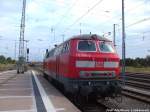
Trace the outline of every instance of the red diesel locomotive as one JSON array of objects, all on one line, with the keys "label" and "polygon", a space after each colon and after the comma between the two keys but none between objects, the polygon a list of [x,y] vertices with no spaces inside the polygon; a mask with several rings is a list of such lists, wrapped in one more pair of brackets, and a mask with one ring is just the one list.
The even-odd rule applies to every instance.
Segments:
[{"label": "red diesel locomotive", "polygon": [[95,34],[94,35],[90,34],[88,35],[83,34],[85,35],[79,35],[72,38],[57,46],[53,49],[47,52],[44,61],[43,65],[44,71],[44,75],[49,76],[56,81],[63,85],[65,91],[75,94],[79,93],[80,94],[86,96],[92,94],[104,97],[110,97],[116,95],[121,91],[118,79],[120,72],[119,62],[120,60],[111,41],[106,38],[102,37],[99,36]]}]

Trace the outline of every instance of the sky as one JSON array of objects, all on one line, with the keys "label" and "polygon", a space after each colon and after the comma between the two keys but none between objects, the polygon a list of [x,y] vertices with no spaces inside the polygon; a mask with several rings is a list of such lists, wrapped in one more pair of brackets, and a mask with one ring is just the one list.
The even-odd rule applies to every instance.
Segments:
[{"label": "sky", "polygon": [[[31,61],[41,61],[44,55],[47,48],[49,49],[53,48],[54,44],[59,44],[63,42],[63,34],[64,36],[64,40],[68,39],[74,35],[80,34],[80,28],[82,34],[89,34],[89,33],[101,35],[105,34],[105,36],[111,40],[113,40],[113,24],[116,24],[116,46],[117,52],[121,58],[122,56],[122,41],[121,6],[121,0],[27,0],[26,9],[25,37],[25,40],[29,40],[27,45],[30,50],[29,56]],[[150,54],[150,0],[125,0],[125,21],[126,43],[126,57],[134,58],[139,57],[145,57]],[[0,0],[0,55],[4,55],[7,57],[11,57],[14,59],[18,57],[19,40],[21,16],[22,8],[22,0]],[[107,35],[108,32],[111,32],[111,35]]]}]

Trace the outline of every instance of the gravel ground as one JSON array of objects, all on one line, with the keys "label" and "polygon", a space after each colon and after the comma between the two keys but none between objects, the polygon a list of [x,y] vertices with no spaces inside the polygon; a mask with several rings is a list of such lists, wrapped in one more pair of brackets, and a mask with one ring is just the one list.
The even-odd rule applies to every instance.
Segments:
[{"label": "gravel ground", "polygon": [[[110,107],[110,108],[114,108],[113,109],[113,111],[118,112],[118,111],[121,112],[125,112],[123,111],[130,112],[150,112],[150,104],[143,102],[139,101],[135,99],[129,98],[131,97],[122,96],[122,102],[118,102],[114,99],[110,99],[107,101],[102,101],[100,100],[98,101]],[[109,112],[109,111],[111,112],[111,110],[111,109],[107,111]]]}]

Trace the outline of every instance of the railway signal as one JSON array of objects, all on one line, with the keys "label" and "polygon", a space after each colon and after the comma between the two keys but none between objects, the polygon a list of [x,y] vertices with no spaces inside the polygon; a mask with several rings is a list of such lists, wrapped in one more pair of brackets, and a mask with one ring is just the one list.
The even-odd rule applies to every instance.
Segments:
[{"label": "railway signal", "polygon": [[27,62],[29,62],[29,48],[27,48]]}]

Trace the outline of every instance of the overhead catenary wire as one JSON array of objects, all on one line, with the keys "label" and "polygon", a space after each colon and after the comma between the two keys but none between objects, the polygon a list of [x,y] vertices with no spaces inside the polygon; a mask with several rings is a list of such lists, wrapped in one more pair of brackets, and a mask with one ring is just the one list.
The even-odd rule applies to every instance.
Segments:
[{"label": "overhead catenary wire", "polygon": [[97,6],[104,0],[100,0],[91,7],[82,15],[78,18],[70,25],[66,28],[65,27],[64,33],[68,30],[75,24],[79,21],[84,17],[95,8],[97,7],[95,6]]},{"label": "overhead catenary wire", "polygon": [[144,6],[144,3],[143,2],[139,4],[134,7],[132,7],[126,11],[128,12],[128,13],[133,11],[133,10],[138,8],[139,7]]},{"label": "overhead catenary wire", "polygon": [[[65,31],[68,31],[75,24],[79,21],[89,13],[89,10],[86,11],[87,12],[87,14],[85,13],[77,19],[76,19],[76,21],[74,21],[71,25],[69,25],[69,27],[66,28]],[[137,7],[142,6],[139,4],[136,7],[133,8],[130,8],[129,10],[126,11],[131,11]],[[135,22],[135,23],[133,23],[134,25],[139,24]],[[130,26],[126,26],[126,27],[130,27]],[[137,22],[138,22],[138,21]],[[140,23],[141,23],[141,22]],[[136,23],[136,24],[135,24]],[[131,25],[131,24],[130,24]],[[133,25],[132,25],[133,26]]]},{"label": "overhead catenary wire", "polygon": [[142,19],[130,24],[127,26],[125,27],[128,28],[137,24],[150,20],[150,17]]},{"label": "overhead catenary wire", "polygon": [[79,0],[75,0],[73,3],[68,9],[62,16],[60,20],[54,25],[55,28],[63,22],[66,17],[67,14],[71,11],[78,1]]},{"label": "overhead catenary wire", "polygon": [[[144,2],[143,2],[141,3],[140,3],[137,5],[131,8],[127,9],[126,13],[130,13],[131,12],[139,7],[144,5]],[[105,23],[107,24],[107,23],[111,24],[109,23],[111,22],[107,22],[114,18],[116,19],[119,15],[120,17],[120,14],[118,14],[114,16],[108,19],[107,19]],[[121,21],[117,22],[119,23],[115,23],[115,24],[120,25],[121,23]],[[120,30],[119,27],[118,30]],[[121,20],[121,16],[120,19]],[[95,28],[95,27],[94,26],[94,28]]]},{"label": "overhead catenary wire", "polygon": [[[132,11],[136,9],[140,6],[143,6],[145,4],[143,2],[139,4],[134,7],[127,10],[126,13],[127,14],[131,13]],[[117,14],[117,15],[106,20],[106,23],[110,23],[108,21],[112,20],[114,17],[115,19],[119,16],[121,15],[119,14]],[[120,22],[116,23],[114,24],[120,24]],[[121,20],[121,16],[119,19]]]},{"label": "overhead catenary wire", "polygon": [[[149,35],[145,36],[144,34],[144,38],[142,34],[141,32],[141,34],[137,35],[139,34],[135,35],[126,35],[126,37],[130,36],[130,38],[126,38],[127,41],[134,41],[136,43],[143,41],[143,42],[146,41],[144,42],[150,41],[150,39],[148,37],[147,39],[145,38],[150,36]],[[119,43],[122,41],[117,39],[116,42]],[[150,32],[146,32],[148,31],[144,32],[143,33],[145,34],[150,33]],[[117,46],[122,46],[119,44],[117,44]]]},{"label": "overhead catenary wire", "polygon": [[[149,21],[150,19],[150,17],[146,18],[145,18],[137,21],[126,26],[125,28],[128,29],[128,28],[141,23],[144,22]],[[118,30],[119,32],[121,28],[119,28]],[[145,33],[150,31],[145,31],[147,32],[142,32]]]},{"label": "overhead catenary wire", "polygon": [[[70,25],[66,28],[65,29],[63,33],[63,34],[67,32],[70,28],[84,17],[92,10],[100,3],[104,0],[101,0],[99,1],[95,4],[82,15],[78,18]],[[134,8],[132,8],[128,9],[129,12],[135,9],[135,6]],[[142,3],[138,4],[136,7],[139,7],[140,6],[144,4]],[[117,16],[118,16],[118,15],[117,14]],[[115,15],[115,17],[116,17],[116,16]]]},{"label": "overhead catenary wire", "polygon": [[[145,18],[137,21],[126,26],[125,28],[128,29],[128,28],[141,23],[146,21],[150,20],[150,17],[146,18]],[[147,31],[143,32],[140,33],[145,34],[150,33],[150,31]],[[122,28],[117,29],[120,30]],[[128,38],[127,38],[128,40],[130,39]]]},{"label": "overhead catenary wire", "polygon": [[[146,18],[145,18],[137,21],[126,26],[126,30],[127,29],[135,25],[139,24],[143,22],[145,22],[149,20],[150,20],[150,17]],[[150,33],[150,31],[144,31],[140,33],[141,35],[144,34]],[[118,28],[119,33],[120,31],[120,29],[122,28]],[[140,32],[136,33],[136,34],[140,34],[138,33]],[[128,40],[130,39],[128,38],[127,38]]]},{"label": "overhead catenary wire", "polygon": [[[126,35],[127,37],[130,37],[130,38],[127,38],[127,40],[134,40],[134,41],[140,39],[141,37],[143,37],[143,32],[141,32],[140,34],[135,34],[135,35],[132,35],[132,34]],[[148,37],[149,35],[147,34],[147,35],[145,35],[145,37]],[[117,41],[120,42],[120,40],[116,40]],[[144,33],[145,34],[145,33]],[[148,35],[148,36],[147,35]]]}]

